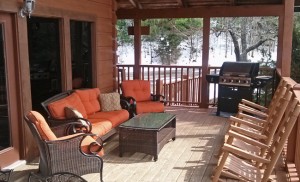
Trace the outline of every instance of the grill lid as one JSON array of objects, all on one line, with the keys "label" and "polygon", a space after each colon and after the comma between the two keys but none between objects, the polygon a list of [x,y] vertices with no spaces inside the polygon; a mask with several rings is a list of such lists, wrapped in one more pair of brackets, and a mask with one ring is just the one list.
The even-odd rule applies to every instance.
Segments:
[{"label": "grill lid", "polygon": [[220,76],[226,76],[245,77],[249,77],[253,78],[257,76],[259,71],[259,63],[240,62],[224,62],[220,70]]}]

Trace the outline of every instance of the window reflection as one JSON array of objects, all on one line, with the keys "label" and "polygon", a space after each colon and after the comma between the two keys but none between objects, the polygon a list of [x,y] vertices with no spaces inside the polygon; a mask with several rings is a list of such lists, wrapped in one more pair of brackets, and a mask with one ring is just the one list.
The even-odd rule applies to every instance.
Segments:
[{"label": "window reflection", "polygon": [[3,30],[4,30],[2,25],[0,25],[0,150],[2,150],[10,146],[10,130],[8,114],[7,95],[7,89],[6,78],[7,80],[6,72],[6,68],[4,52],[4,34]]},{"label": "window reflection", "polygon": [[92,61],[91,52],[91,23],[87,22],[80,21],[76,21],[72,20],[71,22],[70,20],[71,43],[72,63],[72,79],[73,79],[72,83],[73,89],[83,88],[88,87],[92,87],[92,66],[91,59]]},{"label": "window reflection", "polygon": [[32,105],[33,110],[39,111],[43,113],[44,111],[41,106],[41,102],[56,94],[61,92],[61,78],[60,55],[59,30],[59,23],[58,19],[51,18],[47,18],[31,17],[28,21],[28,31],[29,53],[30,71],[31,83]]}]

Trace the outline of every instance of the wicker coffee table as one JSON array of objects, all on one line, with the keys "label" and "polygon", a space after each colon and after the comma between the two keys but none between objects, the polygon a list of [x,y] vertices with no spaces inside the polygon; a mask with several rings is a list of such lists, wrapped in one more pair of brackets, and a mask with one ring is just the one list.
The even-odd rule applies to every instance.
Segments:
[{"label": "wicker coffee table", "polygon": [[152,155],[154,156],[154,161],[157,161],[159,152],[163,147],[170,139],[175,140],[176,126],[176,117],[174,114],[164,113],[149,113],[145,114],[141,114],[136,116],[124,123],[119,126],[119,130],[120,158],[124,152],[140,152]]}]

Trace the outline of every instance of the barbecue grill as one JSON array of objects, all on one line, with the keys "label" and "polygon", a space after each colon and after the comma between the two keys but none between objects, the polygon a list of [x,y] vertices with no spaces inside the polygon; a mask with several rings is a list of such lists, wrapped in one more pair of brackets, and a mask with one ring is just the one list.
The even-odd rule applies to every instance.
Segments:
[{"label": "barbecue grill", "polygon": [[220,115],[221,111],[225,112],[236,113],[237,111],[239,102],[243,99],[252,100],[253,91],[257,84],[256,78],[258,74],[259,70],[259,63],[237,62],[224,62],[220,70],[219,76],[218,74],[210,75],[206,75],[206,78],[209,83],[218,83],[219,87],[218,92],[218,96],[217,115]]}]

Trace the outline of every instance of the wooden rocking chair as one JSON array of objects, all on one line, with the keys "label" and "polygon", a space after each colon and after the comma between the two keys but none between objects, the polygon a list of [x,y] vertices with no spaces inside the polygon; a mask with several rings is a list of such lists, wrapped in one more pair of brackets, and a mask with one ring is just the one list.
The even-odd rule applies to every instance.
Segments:
[{"label": "wooden rocking chair", "polygon": [[[212,182],[221,181],[220,175],[227,178],[232,178],[241,181],[259,181],[266,182],[270,180],[270,176],[279,157],[282,151],[286,141],[300,113],[300,107],[299,102],[295,97],[290,103],[288,107],[288,112],[284,113],[286,114],[279,128],[273,138],[272,143],[270,147],[266,146],[267,152],[265,156],[261,156],[253,154],[242,149],[229,144],[225,144],[222,149],[223,150],[223,154],[215,171]],[[259,167],[254,164],[250,162],[251,160],[263,164]],[[257,145],[265,146],[263,143],[257,142]],[[297,103],[294,106],[293,103]],[[247,138],[250,140],[252,138]]]},{"label": "wooden rocking chair", "polygon": [[[269,115],[265,123],[261,124],[256,124],[252,121],[244,120],[234,117],[229,118],[240,125],[230,125],[229,129],[228,136],[226,143],[245,150],[254,154],[263,156],[266,152],[266,148],[270,145],[274,135],[280,124],[285,113],[289,113],[292,107],[293,109],[297,103],[297,100],[290,101],[292,97],[292,91],[287,91],[284,97],[280,99],[276,105],[273,110]],[[244,139],[244,136],[250,137],[252,140],[246,142],[250,142],[251,146],[240,139]],[[264,144],[259,147],[256,146],[257,142]]]},{"label": "wooden rocking chair", "polygon": [[262,118],[266,118],[267,117],[269,113],[271,113],[274,108],[281,98],[284,96],[285,92],[285,87],[286,87],[288,91],[291,87],[291,85],[287,83],[288,82],[283,79],[281,79],[280,83],[279,83],[275,92],[270,103],[268,108],[255,103],[245,99],[242,99],[240,104],[238,106],[238,112],[236,116],[239,118],[247,118],[247,114],[245,117],[245,112],[250,114],[255,115]]}]

